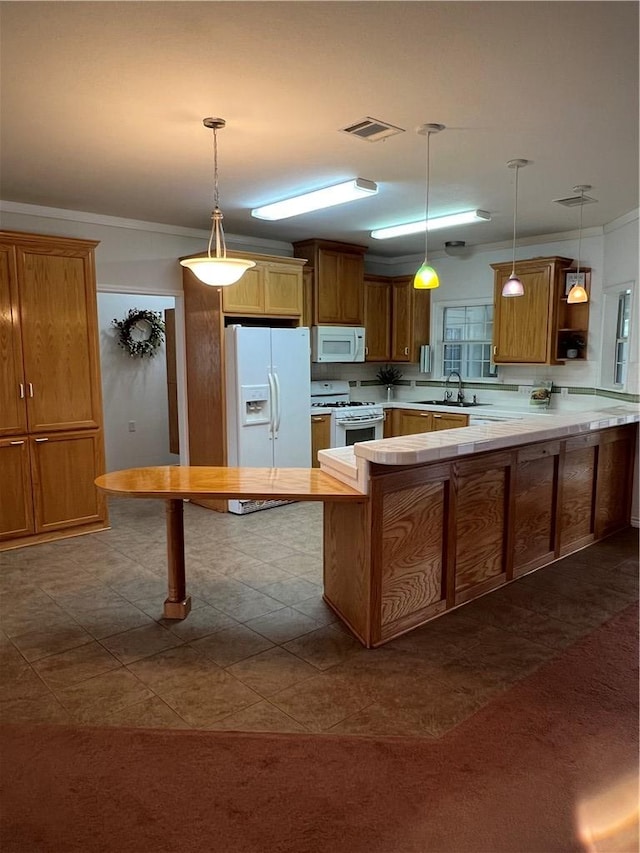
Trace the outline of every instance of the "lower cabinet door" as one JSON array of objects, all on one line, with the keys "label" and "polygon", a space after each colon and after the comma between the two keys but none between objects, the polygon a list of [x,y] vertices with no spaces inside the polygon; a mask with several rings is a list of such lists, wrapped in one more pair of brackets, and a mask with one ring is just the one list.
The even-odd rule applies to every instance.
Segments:
[{"label": "lower cabinet door", "polygon": [[34,519],[32,495],[31,473],[28,438],[0,439],[0,540],[10,539],[34,533]]},{"label": "lower cabinet door", "polygon": [[99,474],[102,444],[102,431],[91,430],[68,433],[53,433],[47,436],[31,437],[31,456],[36,532],[43,532],[101,521],[106,517],[105,500],[94,484],[95,477]]},{"label": "lower cabinet door", "polygon": [[312,459],[312,467],[321,467],[317,455],[318,451],[330,447],[330,415],[327,414],[323,415],[315,415],[311,416]]},{"label": "lower cabinet door", "polygon": [[433,427],[432,413],[418,410],[395,410],[393,415],[397,417],[395,435],[406,435],[419,434],[431,431]]}]

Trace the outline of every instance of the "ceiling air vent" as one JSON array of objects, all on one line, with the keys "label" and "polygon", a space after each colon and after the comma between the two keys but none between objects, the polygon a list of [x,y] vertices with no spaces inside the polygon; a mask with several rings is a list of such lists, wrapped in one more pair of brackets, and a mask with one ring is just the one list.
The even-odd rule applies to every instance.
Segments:
[{"label": "ceiling air vent", "polygon": [[397,127],[383,121],[368,117],[362,119],[344,128],[340,129],[341,131],[369,142],[376,142],[397,134],[405,132],[404,129]]},{"label": "ceiling air vent", "polygon": [[567,207],[579,207],[582,201],[586,205],[592,203],[597,203],[598,200],[592,197],[585,195],[577,195],[553,200],[554,202]]}]

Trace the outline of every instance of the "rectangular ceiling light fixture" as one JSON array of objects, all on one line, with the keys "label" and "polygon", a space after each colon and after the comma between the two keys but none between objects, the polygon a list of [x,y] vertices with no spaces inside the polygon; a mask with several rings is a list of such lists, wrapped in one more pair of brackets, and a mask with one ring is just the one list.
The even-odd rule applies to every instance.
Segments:
[{"label": "rectangular ceiling light fixture", "polygon": [[[492,220],[490,214],[483,210],[473,210],[444,216],[429,218],[428,227],[429,231],[455,226]],[[423,219],[419,221],[375,230],[371,232],[371,237],[378,239],[387,239],[424,232],[426,221]]]},{"label": "rectangular ceiling light fixture", "polygon": [[378,190],[377,183],[365,179],[357,178],[322,189],[303,194],[292,198],[257,208],[251,211],[252,217],[268,220],[279,220],[316,210],[322,209],[376,194]]}]

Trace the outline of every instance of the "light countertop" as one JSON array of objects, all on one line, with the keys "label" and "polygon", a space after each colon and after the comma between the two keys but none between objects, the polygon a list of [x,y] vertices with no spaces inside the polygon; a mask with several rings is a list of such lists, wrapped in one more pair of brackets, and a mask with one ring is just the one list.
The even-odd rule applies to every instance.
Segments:
[{"label": "light countertop", "polygon": [[[357,488],[366,489],[369,462],[384,465],[415,465],[482,452],[503,449],[533,442],[562,438],[581,433],[640,421],[640,405],[626,403],[585,411],[559,413],[546,411],[544,416],[519,413],[511,420],[359,443],[352,447],[331,449],[319,451],[318,458],[322,469],[333,476]],[[485,410],[481,407],[474,407],[471,411],[488,415],[493,413],[488,405]],[[451,407],[455,411],[470,411]]]}]

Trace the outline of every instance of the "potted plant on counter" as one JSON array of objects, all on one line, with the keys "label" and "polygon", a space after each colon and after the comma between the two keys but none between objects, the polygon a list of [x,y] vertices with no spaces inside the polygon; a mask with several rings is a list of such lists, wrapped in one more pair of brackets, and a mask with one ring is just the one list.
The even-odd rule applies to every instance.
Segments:
[{"label": "potted plant on counter", "polygon": [[566,357],[571,359],[580,357],[583,350],[586,346],[585,336],[580,333],[574,332],[568,335],[565,340],[566,353]]},{"label": "potted plant on counter", "polygon": [[403,374],[397,367],[388,364],[380,368],[375,377],[386,387],[387,396],[386,397],[387,401],[391,401],[393,398],[393,386],[399,382]]}]

